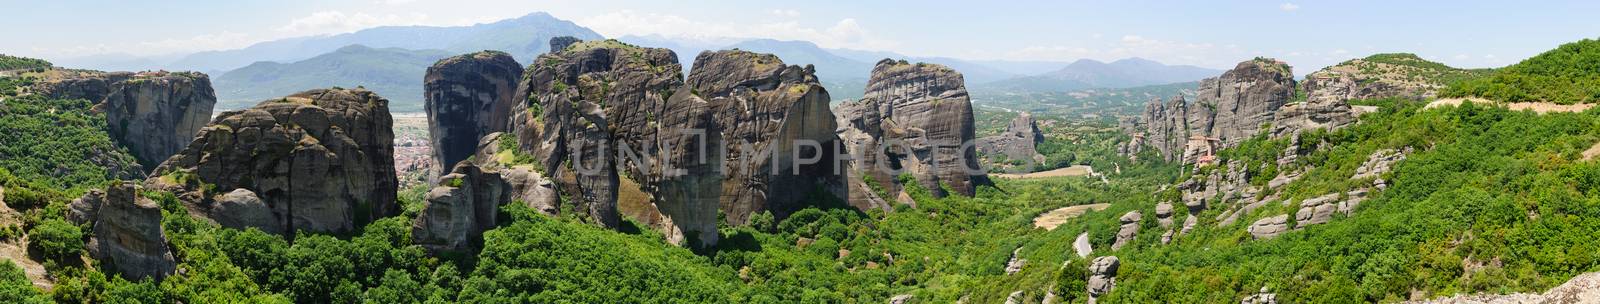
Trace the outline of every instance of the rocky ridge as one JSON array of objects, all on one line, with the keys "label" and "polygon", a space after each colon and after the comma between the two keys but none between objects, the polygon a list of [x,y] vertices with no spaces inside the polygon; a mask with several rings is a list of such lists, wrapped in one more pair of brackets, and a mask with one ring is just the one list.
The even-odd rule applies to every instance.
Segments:
[{"label": "rocky ridge", "polygon": [[977,149],[980,153],[1005,155],[1008,159],[1019,160],[1027,160],[1034,164],[1044,163],[1044,156],[1037,153],[1037,145],[1042,144],[1045,138],[1031,114],[1024,112],[1011,122],[1003,133],[997,135],[979,138],[977,142]]}]

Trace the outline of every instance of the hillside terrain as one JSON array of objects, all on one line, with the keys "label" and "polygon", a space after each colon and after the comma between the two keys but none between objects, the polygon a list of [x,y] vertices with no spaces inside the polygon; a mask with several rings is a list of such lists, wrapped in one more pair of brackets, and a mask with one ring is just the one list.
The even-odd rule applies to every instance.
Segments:
[{"label": "hillside terrain", "polygon": [[[428,44],[373,46],[354,44],[286,63],[256,62],[213,79],[200,72],[109,72],[60,68],[43,60],[0,56],[0,229],[0,303],[1237,303],[1398,303],[1412,300],[1590,302],[1600,283],[1600,144],[1600,112],[1581,106],[1554,110],[1442,97],[1590,104],[1600,56],[1595,39],[1570,43],[1508,67],[1491,70],[1458,69],[1409,54],[1379,54],[1346,61],[1297,79],[1288,62],[1268,57],[1244,58],[1226,72],[1129,59],[1108,63],[1080,61],[1039,76],[979,61],[920,62],[886,53],[823,49],[806,41],[750,40],[685,55],[650,36],[618,40],[483,29],[383,28],[317,39],[397,39],[473,33]],[[529,45],[486,45],[475,39],[500,35],[535,36]],[[1003,79],[981,85],[961,69],[970,63],[981,77]],[[544,20],[540,13],[515,22]]]},{"label": "hillside terrain", "polygon": [[220,109],[236,109],[245,108],[263,100],[309,89],[328,86],[363,87],[393,98],[395,112],[417,112],[421,110],[423,96],[422,87],[423,79],[414,75],[419,75],[435,62],[451,55],[447,51],[433,50],[411,50],[396,48],[373,48],[361,45],[351,45],[330,53],[291,63],[259,62],[221,75],[215,80]]},{"label": "hillside terrain", "polygon": [[1442,93],[1449,97],[1479,97],[1506,102],[1551,102],[1563,104],[1592,103],[1600,100],[1600,40],[1585,39],[1580,41],[1566,44],[1513,65],[1495,70],[1484,77],[1455,84]]}]

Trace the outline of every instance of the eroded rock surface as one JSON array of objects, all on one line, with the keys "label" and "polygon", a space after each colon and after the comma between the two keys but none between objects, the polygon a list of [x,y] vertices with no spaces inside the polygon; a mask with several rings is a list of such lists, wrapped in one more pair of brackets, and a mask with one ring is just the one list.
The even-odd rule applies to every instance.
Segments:
[{"label": "eroded rock surface", "polygon": [[[387,108],[388,100],[364,89],[335,89],[312,90],[262,102],[253,108],[222,113],[194,139],[192,144],[163,163],[145,183],[148,187],[176,193],[192,215],[213,220],[225,227],[236,228],[255,227],[270,233],[289,234],[296,230],[341,234],[353,232],[354,227],[400,212],[395,200],[397,184],[394,170],[392,120]],[[270,225],[263,225],[260,207],[242,195],[229,198],[219,191],[234,191],[244,189],[254,194],[270,212]]]},{"label": "eroded rock surface", "polygon": [[106,114],[108,132],[120,146],[127,148],[147,173],[156,168],[160,163],[184,148],[193,140],[194,136],[210,119],[216,100],[208,75],[195,72],[144,72],[138,73],[120,72],[106,73],[87,71],[62,71],[63,78],[47,80],[36,85],[33,90],[43,95],[63,99],[83,99],[97,103],[94,110]]},{"label": "eroded rock surface", "polygon": [[1289,229],[1287,222],[1289,215],[1280,215],[1276,216],[1263,218],[1254,222],[1251,226],[1247,228],[1249,233],[1256,239],[1269,239],[1275,237]]},{"label": "eroded rock surface", "polygon": [[429,118],[429,132],[435,173],[431,176],[436,177],[459,162],[475,154],[480,139],[491,133],[505,131],[511,116],[511,107],[519,101],[514,100],[518,83],[524,70],[509,54],[495,51],[485,51],[456,56],[440,60],[428,69],[424,80],[425,94],[424,109]]},{"label": "eroded rock surface", "polygon": [[1115,281],[1120,263],[1117,257],[1113,256],[1096,257],[1088,266],[1088,270],[1090,274],[1087,283],[1087,290],[1090,297],[1089,303],[1094,303],[1096,299],[1110,292],[1115,286]]},{"label": "eroded rock surface", "polygon": [[161,225],[162,217],[160,206],[153,201],[139,195],[137,183],[120,181],[104,191],[94,190],[70,204],[69,219],[80,224],[90,224],[92,233],[86,248],[90,256],[113,269],[124,278],[131,280],[151,279],[160,280],[172,274],[177,264],[169,248]]},{"label": "eroded rock surface", "polygon": [[496,172],[486,172],[470,162],[464,162],[455,166],[449,174],[440,177],[440,184],[427,192],[423,209],[413,221],[412,232],[413,242],[433,252],[472,251],[482,246],[482,233],[496,226],[499,207],[511,201],[511,186]]},{"label": "eroded rock surface", "polygon": [[[899,193],[902,186],[896,184],[896,172],[910,173],[920,185],[937,197],[949,196],[944,186],[959,195],[972,196],[976,186],[989,181],[979,169],[974,140],[975,133],[971,105],[961,74],[945,66],[885,59],[876,64],[862,100],[840,104],[839,135],[852,156],[850,181],[871,179],[888,193]],[[876,203],[865,196],[871,189],[851,189],[851,202],[859,207]]]},{"label": "eroded rock surface", "polygon": [[1136,210],[1127,213],[1119,218],[1120,224],[1121,225],[1117,233],[1115,242],[1112,246],[1112,250],[1117,250],[1132,242],[1136,236],[1140,228],[1140,223],[1142,216],[1140,212]]}]

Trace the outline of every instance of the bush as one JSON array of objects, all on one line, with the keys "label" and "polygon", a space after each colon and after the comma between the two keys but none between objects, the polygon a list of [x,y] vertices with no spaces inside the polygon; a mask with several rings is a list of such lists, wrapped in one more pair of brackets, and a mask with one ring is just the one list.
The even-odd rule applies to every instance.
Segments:
[{"label": "bush", "polygon": [[28,233],[31,247],[39,252],[47,259],[60,262],[69,260],[79,257],[84,250],[84,233],[80,227],[59,219],[49,219],[33,227]]}]

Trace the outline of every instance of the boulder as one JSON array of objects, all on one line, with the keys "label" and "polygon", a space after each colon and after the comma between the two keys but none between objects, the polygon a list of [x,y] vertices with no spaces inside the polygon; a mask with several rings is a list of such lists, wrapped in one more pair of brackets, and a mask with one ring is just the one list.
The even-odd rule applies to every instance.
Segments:
[{"label": "boulder", "polygon": [[1136,210],[1127,213],[1119,218],[1120,224],[1121,225],[1117,234],[1115,242],[1112,246],[1112,250],[1117,250],[1132,242],[1136,236],[1139,229],[1142,216],[1140,212]]},{"label": "boulder", "polygon": [[1288,230],[1287,221],[1289,215],[1279,215],[1260,219],[1253,223],[1246,230],[1256,239],[1268,239],[1273,238],[1282,233]]},{"label": "boulder", "polygon": [[1015,291],[1009,294],[1006,298],[1004,304],[1022,304],[1025,300],[1024,296],[1024,292],[1019,290],[1020,291]]},{"label": "boulder", "polygon": [[[236,228],[255,227],[267,231],[289,235],[298,230],[322,233],[347,234],[371,221],[400,213],[395,199],[397,186],[393,150],[393,122],[387,108],[388,100],[364,89],[345,89],[335,88],[305,91],[282,98],[264,101],[250,109],[225,112],[219,115],[182,151],[165,161],[146,182],[147,187],[175,193],[192,215],[213,220],[225,227]],[[247,199],[218,203],[228,198],[218,191],[236,191],[232,189],[244,189],[253,193],[271,212],[270,224],[262,225],[259,207]]]},{"label": "boulder", "polygon": [[1095,258],[1088,266],[1088,270],[1090,274],[1087,283],[1087,290],[1090,297],[1089,303],[1094,303],[1095,299],[1108,293],[1115,287],[1115,278],[1117,274],[1120,262],[1116,256],[1104,256]]},{"label": "boulder", "polygon": [[509,54],[496,51],[483,51],[442,59],[429,68],[424,78],[424,110],[427,114],[431,147],[434,172],[429,177],[441,176],[442,171],[475,154],[480,139],[491,133],[506,131],[510,117],[518,83],[524,70]]},{"label": "boulder", "polygon": [[557,215],[560,205],[560,198],[555,184],[538,171],[538,166],[534,164],[519,163],[520,151],[510,150],[501,150],[503,140],[508,143],[514,142],[515,138],[505,133],[491,133],[480,140],[477,151],[473,158],[477,166],[485,170],[497,171],[501,177],[510,185],[511,202],[522,202],[532,209],[547,215]]},{"label": "boulder", "polygon": [[875,65],[863,99],[840,105],[839,135],[851,155],[851,179],[863,179],[854,175],[856,170],[878,182],[890,193],[898,192],[899,185],[891,185],[900,172],[910,173],[920,185],[937,197],[947,196],[944,186],[959,195],[970,196],[974,194],[976,185],[988,183],[988,178],[978,165],[974,139],[975,134],[971,104],[961,74],[945,66],[885,59]]},{"label": "boulder", "polygon": [[1333,215],[1339,208],[1340,202],[1338,201],[1339,193],[1334,193],[1317,197],[1306,199],[1301,201],[1299,209],[1295,212],[1296,222],[1296,229],[1312,225],[1322,224],[1331,220]]},{"label": "boulder", "polygon": [[215,199],[215,205],[212,214],[216,222],[223,223],[229,227],[255,227],[265,232],[276,234],[284,234],[283,227],[277,224],[271,208],[255,193],[247,189],[240,188],[234,190]]},{"label": "boulder", "polygon": [[1163,228],[1170,227],[1173,223],[1173,205],[1169,202],[1161,202],[1156,207],[1155,212],[1158,222]]},{"label": "boulder", "polygon": [[75,222],[92,226],[92,233],[86,248],[92,258],[114,270],[125,279],[137,281],[148,278],[159,281],[172,274],[177,264],[169,248],[161,225],[162,215],[160,205],[139,195],[137,184],[132,182],[120,182],[103,191],[92,191],[71,203],[69,218]]},{"label": "boulder", "polygon": [[1020,257],[1020,252],[1022,248],[1018,247],[1012,252],[1011,256],[1006,265],[1005,269],[1005,273],[1008,275],[1014,274],[1021,271],[1025,265],[1027,261],[1026,259]]},{"label": "boulder", "polygon": [[1262,287],[1260,291],[1257,293],[1241,300],[1241,304],[1277,304],[1276,294],[1270,293],[1268,287]]},{"label": "boulder", "polygon": [[911,303],[912,299],[914,299],[914,296],[910,294],[900,294],[902,295],[897,295],[890,298],[888,302],[890,304],[906,304]]},{"label": "boulder", "polygon": [[511,201],[510,185],[496,172],[486,172],[470,162],[464,162],[455,166],[449,175],[440,176],[440,183],[426,194],[424,207],[413,221],[412,230],[413,243],[434,252],[472,252],[483,245],[482,234],[497,225],[497,214],[500,206]]},{"label": "boulder", "polygon": [[96,103],[94,111],[106,114],[109,136],[131,153],[147,174],[163,161],[186,147],[211,117],[216,98],[208,76],[197,72],[143,72],[139,73],[119,72],[107,73],[87,71],[67,71],[62,78],[47,80],[36,85],[35,91],[52,98],[69,99],[85,99]]}]

